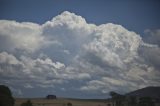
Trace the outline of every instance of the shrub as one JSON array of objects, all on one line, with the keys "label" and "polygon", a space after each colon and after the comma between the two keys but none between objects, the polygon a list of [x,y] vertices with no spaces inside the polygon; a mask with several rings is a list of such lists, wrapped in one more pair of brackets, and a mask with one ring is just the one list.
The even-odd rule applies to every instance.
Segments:
[{"label": "shrub", "polygon": [[67,103],[67,106],[72,106],[72,103]]},{"label": "shrub", "polygon": [[30,100],[27,100],[27,101],[21,104],[21,106],[33,106]]}]

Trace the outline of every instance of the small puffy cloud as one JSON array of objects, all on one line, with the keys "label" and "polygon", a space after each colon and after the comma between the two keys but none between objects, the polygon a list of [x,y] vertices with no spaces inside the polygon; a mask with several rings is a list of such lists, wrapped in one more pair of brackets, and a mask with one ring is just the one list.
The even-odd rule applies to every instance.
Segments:
[{"label": "small puffy cloud", "polygon": [[148,65],[153,66],[159,70],[160,66],[160,48],[154,45],[152,46],[148,45],[144,45],[140,47],[139,54],[142,58],[143,57],[144,60]]},{"label": "small puffy cloud", "polygon": [[104,96],[107,93],[112,90],[125,93],[125,92],[148,86],[155,86],[160,85],[159,81],[160,51],[158,39],[159,39],[159,30],[154,31],[150,30],[146,31],[148,35],[147,40],[136,33],[127,29],[120,25],[109,23],[97,26],[86,22],[84,18],[73,13],[71,13],[66,11],[50,20],[41,25],[30,22],[24,22],[20,23],[15,21],[4,20],[0,20],[0,83],[8,85],[16,89],[17,86],[24,95],[28,95],[27,89],[34,92],[38,92],[37,88],[45,95],[50,87],[61,95],[60,90],[67,93],[71,92],[77,96],[79,95],[88,94],[93,96],[100,95]]},{"label": "small puffy cloud", "polygon": [[21,97],[22,97],[23,94],[21,90],[16,88],[10,87],[9,87],[13,93],[13,95],[17,95]]},{"label": "small puffy cloud", "polygon": [[89,86],[84,86],[80,88],[83,92],[83,90],[86,91],[86,90],[89,91],[95,91],[93,92],[98,91],[105,86],[107,85],[104,83],[104,82],[96,80],[91,80],[93,81],[90,81],[86,84]]},{"label": "small puffy cloud", "polygon": [[65,65],[59,62],[53,63],[51,59],[47,58],[45,60],[37,59],[36,62],[43,65],[49,65],[55,67],[57,69],[62,69],[60,68],[65,67]]},{"label": "small puffy cloud", "polygon": [[152,30],[148,29],[143,32],[145,33],[144,40],[148,43],[155,44],[159,46],[160,46],[160,29]]},{"label": "small puffy cloud", "polygon": [[8,54],[7,52],[3,52],[1,53],[0,54],[0,64],[4,64],[15,65],[22,63],[21,62],[15,58],[12,54]]},{"label": "small puffy cloud", "polygon": [[26,83],[27,84],[24,84],[25,89],[26,88],[30,88],[30,89],[34,87],[32,86],[31,85]]}]

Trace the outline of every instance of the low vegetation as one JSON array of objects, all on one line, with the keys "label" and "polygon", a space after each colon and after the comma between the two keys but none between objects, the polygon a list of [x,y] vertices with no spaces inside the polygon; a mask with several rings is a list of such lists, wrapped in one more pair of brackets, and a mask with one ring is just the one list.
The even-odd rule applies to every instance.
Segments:
[{"label": "low vegetation", "polygon": [[33,106],[30,100],[27,100],[27,101],[21,104],[21,106]]}]

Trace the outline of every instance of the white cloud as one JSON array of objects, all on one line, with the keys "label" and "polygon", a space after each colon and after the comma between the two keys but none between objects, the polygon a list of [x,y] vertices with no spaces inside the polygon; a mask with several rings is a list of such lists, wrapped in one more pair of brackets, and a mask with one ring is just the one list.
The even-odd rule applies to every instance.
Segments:
[{"label": "white cloud", "polygon": [[145,41],[152,44],[156,44],[156,45],[160,46],[160,29],[152,30],[148,29],[144,31],[145,35],[146,35],[144,39]]},{"label": "white cloud", "polygon": [[137,51],[139,46],[141,42],[141,40],[140,36],[133,32],[131,32],[125,29],[122,26],[118,25],[110,24],[106,24],[97,27],[94,33],[95,38],[89,44],[85,45],[85,49],[90,53],[93,54],[99,58],[105,63],[109,65],[114,67],[114,66],[122,68],[125,64],[133,60],[137,55]]},{"label": "white cloud", "polygon": [[24,85],[25,88],[29,88],[30,89],[34,87],[27,83],[25,84]]},{"label": "white cloud", "polygon": [[21,64],[21,62],[15,58],[12,54],[8,54],[7,52],[3,52],[1,53],[0,54],[0,64],[5,64],[14,65]]},{"label": "white cloud", "polygon": [[1,47],[0,45],[1,50],[13,51],[20,50],[25,50],[27,52],[33,52],[41,48],[42,47],[47,45],[51,43],[48,39],[41,35],[42,33],[41,26],[37,24],[29,22],[25,22],[21,23],[14,21],[0,20],[0,41]]},{"label": "white cloud", "polygon": [[[93,24],[88,24],[85,19],[72,13],[66,11],[43,24],[41,25],[29,22],[25,22],[21,23],[13,21],[4,20],[0,20],[0,78],[0,82],[12,86],[13,83],[18,85],[24,88],[34,88],[38,87],[44,89],[50,87],[56,90],[63,86],[64,91],[68,91],[68,86],[70,85],[77,90],[78,88],[80,91],[80,93],[93,93],[101,91],[101,94],[105,94],[111,90],[119,91],[124,92],[136,89],[142,87],[147,86],[160,85],[159,80],[160,80],[159,76],[160,74],[159,69],[160,57],[159,59],[160,49],[158,43],[144,42],[148,40],[143,40],[140,35],[126,29],[122,26],[109,23],[97,26]],[[159,34],[159,31],[158,31],[151,34],[153,38]],[[25,52],[18,53],[23,50]]]},{"label": "white cloud", "polygon": [[51,59],[47,58],[45,60],[37,59],[36,62],[43,65],[49,65],[55,67],[57,69],[62,69],[60,68],[65,67],[65,65],[59,62],[53,63]]}]

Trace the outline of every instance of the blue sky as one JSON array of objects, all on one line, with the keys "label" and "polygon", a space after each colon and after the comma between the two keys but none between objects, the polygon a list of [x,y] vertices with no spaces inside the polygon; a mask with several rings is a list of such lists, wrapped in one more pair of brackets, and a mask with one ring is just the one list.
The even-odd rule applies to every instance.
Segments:
[{"label": "blue sky", "polygon": [[105,98],[109,97],[108,92],[115,91],[122,94],[141,88],[149,86],[160,86],[160,16],[160,2],[156,0],[90,0],[0,0],[0,83],[9,86],[15,97],[44,97],[48,94],[55,94],[59,97],[88,98]]},{"label": "blue sky", "polygon": [[159,0],[140,0],[142,1],[136,0],[99,0],[67,0],[32,0],[1,0],[0,3],[0,14],[1,12],[0,19],[2,19],[15,20],[19,22],[25,21],[34,22],[41,24],[42,24],[48,20],[50,20],[55,16],[63,12],[64,11],[68,11],[73,12],[84,17],[88,21],[86,22],[93,23],[99,25],[105,23],[109,23],[109,22],[122,25],[127,28],[136,32],[142,34],[145,29],[155,29],[160,27],[160,20],[159,22],[160,16],[160,4]]}]

